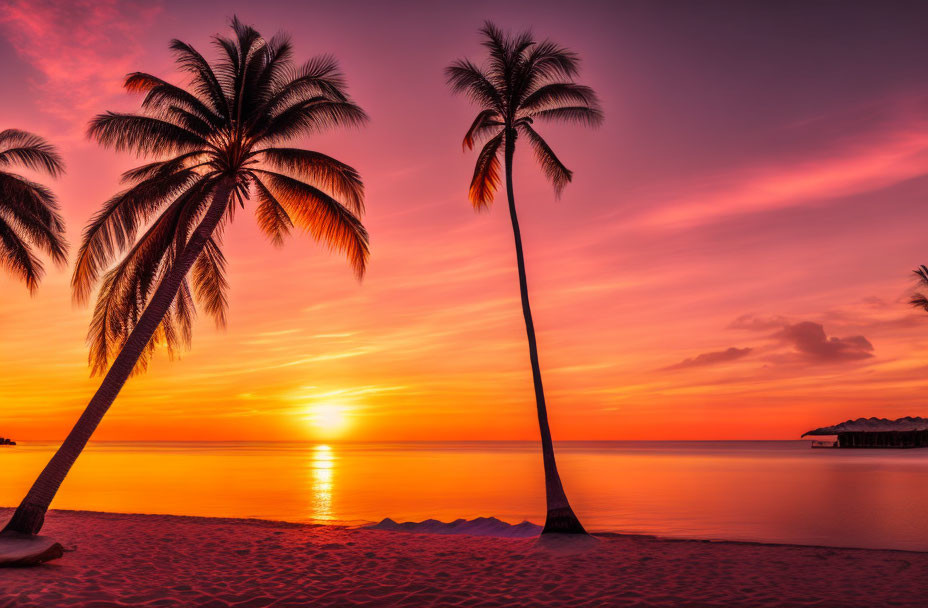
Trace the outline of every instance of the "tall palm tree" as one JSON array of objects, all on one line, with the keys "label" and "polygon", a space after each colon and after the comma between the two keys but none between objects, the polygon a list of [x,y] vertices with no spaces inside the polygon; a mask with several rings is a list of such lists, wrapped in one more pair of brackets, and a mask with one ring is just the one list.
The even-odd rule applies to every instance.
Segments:
[{"label": "tall palm tree", "polygon": [[471,150],[478,141],[485,142],[479,153],[468,196],[478,211],[489,207],[500,181],[500,155],[504,161],[509,210],[514,236],[522,306],[526,328],[542,445],[546,488],[547,514],[543,533],[561,533],[584,534],[584,529],[570,506],[558,474],[549,426],[528,292],[521,236],[515,205],[512,179],[514,154],[518,136],[525,137],[558,196],[572,177],[572,172],[565,167],[534,127],[536,121],[568,122],[596,127],[604,120],[594,90],[572,81],[578,73],[579,59],[576,54],[549,41],[536,42],[529,32],[513,35],[505,34],[489,21],[481,29],[484,45],[489,51],[489,61],[481,67],[466,59],[457,60],[445,70],[452,92],[465,94],[482,109],[464,137],[463,145]]},{"label": "tall palm tree", "polygon": [[43,266],[33,250],[38,249],[50,256],[55,263],[63,266],[66,262],[66,243],[64,233],[64,223],[54,194],[44,186],[7,170],[10,166],[18,165],[56,177],[63,173],[64,167],[62,160],[55,148],[38,136],[15,129],[0,130],[0,262],[14,275],[24,281],[30,292],[34,292],[43,274]]},{"label": "tall palm tree", "polygon": [[285,35],[265,40],[254,29],[232,19],[233,37],[214,37],[221,58],[210,64],[191,46],[176,39],[171,43],[179,68],[191,76],[188,88],[176,86],[146,73],[131,73],[124,84],[129,91],[145,93],[141,112],[133,114],[107,113],[92,119],[88,134],[104,146],[158,156],[158,160],[124,173],[128,188],[107,201],[86,227],[71,283],[76,300],[86,301],[95,283],[101,283],[89,332],[90,362],[94,373],[102,373],[110,365],[100,387],[66,439],[36,481],[5,528],[8,533],[36,534],[60,484],[132,371],[142,369],[155,344],[164,343],[170,351],[189,342],[195,301],[221,325],[227,309],[224,255],[221,248],[223,228],[252,195],[257,199],[255,210],[258,225],[276,245],[297,225],[331,248],[343,251],[360,279],[369,256],[368,235],[358,218],[363,210],[363,187],[358,172],[325,154],[279,145],[294,137],[341,125],[360,125],[367,115],[347,97],[343,79],[332,57],[316,58],[298,67],[293,65],[291,43]]}]

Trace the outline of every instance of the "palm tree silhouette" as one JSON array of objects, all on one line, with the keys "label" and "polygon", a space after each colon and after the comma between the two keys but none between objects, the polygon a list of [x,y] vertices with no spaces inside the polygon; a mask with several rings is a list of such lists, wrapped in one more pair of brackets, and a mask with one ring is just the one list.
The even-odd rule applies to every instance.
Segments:
[{"label": "palm tree silhouette", "polygon": [[492,23],[486,22],[482,28],[483,44],[489,51],[489,61],[484,68],[466,59],[457,60],[445,70],[452,92],[463,93],[482,108],[464,138],[463,145],[471,150],[478,141],[486,141],[478,155],[468,197],[478,211],[491,204],[500,181],[500,153],[504,159],[509,210],[514,236],[522,305],[527,334],[542,445],[546,487],[547,515],[543,533],[586,534],[570,506],[558,474],[549,426],[529,299],[521,237],[513,193],[512,168],[517,138],[524,135],[543,171],[552,183],[557,196],[573,176],[534,128],[535,121],[558,121],[593,126],[599,125],[604,120],[594,90],[572,81],[578,73],[579,60],[576,54],[549,41],[536,42],[528,31],[515,36],[505,34]]},{"label": "palm tree silhouette", "polygon": [[94,373],[102,373],[112,360],[101,385],[67,438],[37,479],[5,528],[6,533],[36,534],[60,484],[132,371],[141,369],[157,342],[172,350],[189,342],[195,301],[220,324],[224,323],[227,305],[221,237],[223,228],[253,194],[258,198],[255,211],[258,225],[276,245],[296,226],[307,230],[315,239],[344,252],[359,278],[364,273],[369,253],[367,232],[357,217],[363,212],[363,186],[358,173],[351,167],[321,153],[277,145],[289,139],[340,125],[360,125],[367,117],[346,95],[344,81],[331,57],[316,58],[298,67],[293,65],[290,38],[280,35],[265,41],[257,31],[232,18],[233,37],[214,37],[221,59],[211,64],[189,44],[174,39],[171,44],[178,66],[192,77],[186,90],[147,73],[130,73],[124,85],[129,91],[145,93],[140,114],[105,113],[92,120],[88,134],[102,145],[162,158],[123,174],[129,187],[106,202],[85,229],[72,280],[75,300],[86,301],[95,283],[101,283],[89,332],[90,362]]},{"label": "palm tree silhouette", "polygon": [[49,255],[56,264],[63,266],[66,262],[66,243],[64,235],[64,223],[54,194],[44,186],[5,170],[15,164],[56,177],[63,173],[65,167],[56,149],[38,136],[15,129],[0,130],[0,262],[14,275],[24,281],[30,292],[34,292],[43,274],[43,263],[37,258],[34,249],[38,249]]},{"label": "palm tree silhouette", "polygon": [[[915,291],[912,295],[909,301],[909,304],[916,308],[920,308],[928,312],[928,296],[921,292]],[[918,287],[924,288],[928,288],[928,266],[920,265],[914,272],[917,278],[916,280]]]}]

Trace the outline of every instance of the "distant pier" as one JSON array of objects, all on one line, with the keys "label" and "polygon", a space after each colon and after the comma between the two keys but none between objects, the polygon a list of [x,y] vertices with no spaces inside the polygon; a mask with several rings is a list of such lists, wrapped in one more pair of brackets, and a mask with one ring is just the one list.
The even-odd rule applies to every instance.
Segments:
[{"label": "distant pier", "polygon": [[[906,417],[893,420],[878,418],[860,418],[856,420],[850,420],[828,427],[823,427],[806,432],[801,436],[837,436],[834,447],[845,448],[921,448],[928,447],[928,419],[917,417]],[[813,447],[825,447],[820,445],[823,441],[813,442]]]}]

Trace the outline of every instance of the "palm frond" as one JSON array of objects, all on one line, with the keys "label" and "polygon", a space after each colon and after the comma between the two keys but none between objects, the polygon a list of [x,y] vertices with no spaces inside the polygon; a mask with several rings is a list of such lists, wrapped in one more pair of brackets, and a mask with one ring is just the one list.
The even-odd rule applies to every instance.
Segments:
[{"label": "palm frond", "polygon": [[120,181],[123,183],[137,183],[141,181],[164,177],[182,170],[194,168],[197,164],[196,161],[205,156],[204,152],[200,150],[179,155],[163,161],[158,161],[146,164],[127,171],[122,174]]},{"label": "palm frond", "polygon": [[544,85],[528,94],[522,101],[520,105],[520,111],[527,114],[534,111],[572,105],[584,106],[591,108],[598,108],[598,99],[592,88],[570,82],[557,82]]},{"label": "palm frond", "polygon": [[292,138],[301,135],[315,134],[330,128],[342,126],[356,127],[365,123],[368,118],[365,112],[351,101],[334,101],[319,96],[299,103],[289,107],[270,119],[268,124],[261,132],[260,141],[274,142]]},{"label": "palm frond", "polygon": [[171,41],[170,47],[180,68],[194,76],[194,89],[202,97],[210,100],[214,112],[218,115],[228,119],[232,114],[224,92],[210,64],[191,46],[176,39]]},{"label": "palm frond", "polygon": [[14,129],[7,129],[0,132],[0,167],[16,164],[35,170],[44,171],[55,178],[64,172],[64,164],[60,155],[54,147],[39,136],[27,132]]},{"label": "palm frond", "polygon": [[577,54],[548,40],[537,43],[528,55],[526,62],[526,68],[533,76],[532,82],[542,79],[562,78],[573,79],[579,72],[579,58]]},{"label": "palm frond", "polygon": [[54,194],[42,185],[28,180],[15,174],[0,172],[0,211],[15,230],[34,245],[49,255],[57,265],[62,266],[66,264],[67,243],[64,236],[65,226]]},{"label": "palm frond", "polygon": [[915,292],[910,299],[909,304],[916,308],[919,308],[928,311],[928,298],[923,294],[919,292]]},{"label": "palm frond", "polygon": [[286,108],[316,99],[346,102],[350,101],[345,90],[346,84],[343,76],[339,69],[337,61],[331,55],[323,55],[309,60],[297,68],[293,68],[289,63],[285,64],[275,75],[269,91],[267,100],[258,107],[252,117],[254,128],[259,131],[263,129],[271,118],[278,115]]},{"label": "palm frond", "polygon": [[281,83],[286,81],[287,70],[292,68],[292,58],[293,52],[291,38],[287,35],[278,33],[268,42],[265,48],[265,55],[261,71],[256,80],[254,88],[254,94],[256,105],[255,112],[269,101]]},{"label": "palm frond", "polygon": [[[172,265],[179,250],[176,237],[189,206],[199,200],[190,194],[191,190],[202,188],[202,181],[178,197],[158,217],[138,240],[126,253],[121,261],[103,276],[88,333],[89,359],[93,375],[104,373],[112,360],[117,354],[140,318],[156,288]],[[183,308],[178,314],[175,296],[175,302],[146,348],[134,372],[143,371],[151,354],[159,343],[164,343],[172,353],[183,345],[184,331],[178,333],[174,317],[191,313]],[[185,319],[179,319],[182,328]]]},{"label": "palm frond", "polygon": [[486,73],[467,59],[455,60],[445,71],[447,81],[453,93],[463,93],[473,102],[486,109],[492,109],[501,114],[505,114],[506,108],[503,93],[496,88]]},{"label": "palm frond", "polygon": [[293,227],[293,223],[286,210],[275,197],[260,180],[255,180],[255,184],[259,203],[255,210],[256,218],[259,227],[268,237],[275,246],[281,246]]},{"label": "palm frond", "polygon": [[322,153],[295,148],[265,148],[255,153],[272,167],[289,172],[341,199],[346,206],[353,212],[360,215],[364,212],[364,187],[359,173],[352,167]]},{"label": "palm frond", "polygon": [[481,111],[477,116],[465,136],[461,147],[467,149],[473,149],[476,140],[488,132],[495,130],[496,127],[500,127],[504,124],[500,120],[499,113],[491,109]]},{"label": "palm frond", "polygon": [[217,326],[221,328],[226,326],[227,318],[228,300],[226,294],[228,287],[228,283],[225,277],[226,260],[218,243],[211,237],[202,252],[195,262],[192,271],[192,282],[196,298],[208,315],[212,316]]},{"label": "palm frond", "polygon": [[117,151],[131,150],[140,155],[148,154],[183,153],[206,148],[210,145],[201,135],[169,121],[148,116],[108,112],[97,116],[91,122],[88,128],[88,136],[96,140],[102,145],[112,147]]},{"label": "palm frond", "polygon": [[[928,296],[927,296],[920,292],[914,292],[908,303],[914,307],[923,309],[928,311]],[[917,282],[920,287],[928,287],[928,266],[920,265],[917,269],[913,271],[917,278]]]},{"label": "palm frond", "polygon": [[127,91],[147,94],[141,104],[143,108],[165,111],[165,109],[173,106],[182,108],[195,114],[202,120],[209,123],[213,128],[221,126],[223,120],[209,106],[208,102],[182,88],[147,73],[135,72],[128,75],[124,84]]},{"label": "palm frond", "polygon": [[5,266],[10,273],[20,278],[26,285],[30,292],[34,293],[44,272],[41,261],[35,256],[29,246],[20,235],[4,219],[0,213],[0,265]]},{"label": "palm frond", "polygon": [[103,208],[93,216],[84,231],[71,282],[74,299],[80,303],[86,301],[94,284],[102,271],[112,260],[116,253],[125,249],[133,240],[138,229],[169,201],[203,180],[200,176],[189,171],[180,171],[165,177],[155,177],[144,181],[118,194],[104,204]]},{"label": "palm frond", "polygon": [[266,188],[271,191],[294,223],[311,234],[314,239],[328,247],[345,253],[350,264],[359,278],[363,276],[369,255],[369,244],[367,231],[351,211],[329,195],[310,185],[285,175],[264,170],[255,170]]},{"label": "palm frond", "polygon": [[537,160],[546,176],[551,182],[554,188],[556,196],[560,197],[564,187],[572,180],[572,174],[557,157],[544,139],[527,124],[523,124],[518,128],[528,139]]},{"label": "palm frond", "polygon": [[597,108],[582,106],[566,106],[530,112],[529,116],[534,119],[539,119],[547,121],[574,123],[592,127],[596,127],[602,124],[604,118],[602,112]]},{"label": "palm frond", "polygon": [[505,133],[501,132],[487,142],[479,153],[469,191],[469,197],[476,210],[486,209],[492,202],[500,182],[500,168],[501,164],[499,158],[500,149],[504,143]]}]

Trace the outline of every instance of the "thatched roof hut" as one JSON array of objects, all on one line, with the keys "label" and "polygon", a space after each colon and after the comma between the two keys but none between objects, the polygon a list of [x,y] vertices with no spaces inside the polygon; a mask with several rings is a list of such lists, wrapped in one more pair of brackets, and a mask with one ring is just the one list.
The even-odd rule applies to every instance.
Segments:
[{"label": "thatched roof hut", "polygon": [[838,437],[838,447],[869,448],[901,448],[928,447],[928,418],[914,417],[908,416],[894,420],[873,417],[847,421],[834,425],[811,430],[802,435],[822,436],[826,435]]}]

